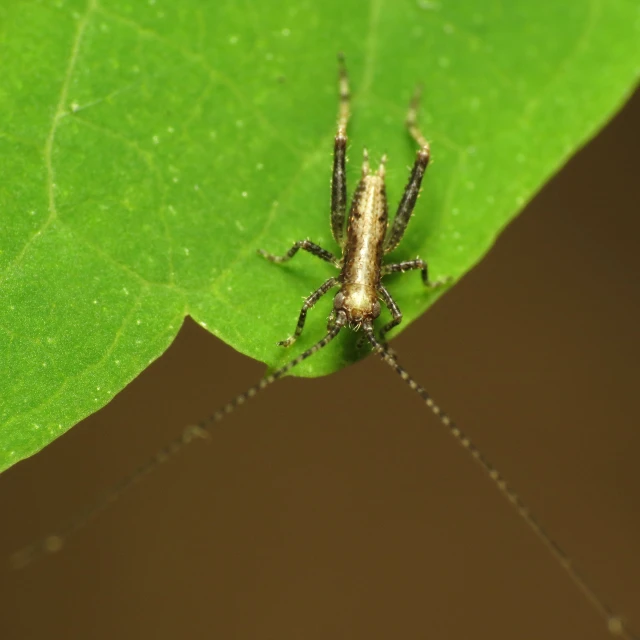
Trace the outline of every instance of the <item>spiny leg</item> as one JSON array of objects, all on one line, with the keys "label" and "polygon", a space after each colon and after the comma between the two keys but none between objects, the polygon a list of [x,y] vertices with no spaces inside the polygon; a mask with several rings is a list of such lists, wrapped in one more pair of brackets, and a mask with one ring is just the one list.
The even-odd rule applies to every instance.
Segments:
[{"label": "spiny leg", "polygon": [[410,133],[420,146],[409,180],[404,192],[391,228],[385,240],[383,252],[387,253],[393,250],[400,243],[414,209],[420,190],[421,183],[430,158],[430,149],[427,141],[419,130],[416,123],[416,115],[421,92],[419,88],[411,101],[406,123]]},{"label": "spiny leg", "polygon": [[180,451],[197,437],[208,437],[212,427],[240,406],[289,372],[293,368],[329,344],[346,324],[345,314],[338,314],[333,328],[320,341],[286,364],[263,378],[255,385],[237,396],[217,411],[197,424],[185,428],[180,436],[161,449],[145,463],[123,480],[102,495],[99,500],[60,528],[59,532],[49,535],[37,542],[13,554],[10,559],[13,568],[20,569],[25,567],[41,556],[60,551],[65,540],[80,529],[145,476]]},{"label": "spiny leg", "polygon": [[347,201],[346,165],[347,125],[350,113],[349,105],[350,101],[350,94],[347,73],[343,54],[338,54],[339,72],[339,109],[337,131],[334,143],[333,170],[331,197],[331,226],[333,237],[340,246],[344,246],[345,220]]},{"label": "spiny leg", "polygon": [[385,338],[386,333],[402,322],[402,313],[394,299],[384,285],[380,284],[378,290],[380,293],[385,304],[391,313],[393,319],[382,328],[380,332],[380,338],[386,349],[388,349]]},{"label": "spiny leg", "polygon": [[[396,272],[403,272],[415,269],[421,269],[422,280],[427,287],[432,288],[436,288],[449,282],[452,278],[448,277],[442,278],[430,283],[428,279],[428,267],[426,262],[418,258],[418,259],[387,265],[383,265],[381,272],[382,276]],[[380,332],[380,338],[388,352],[395,358],[395,353],[388,345],[385,340],[386,334],[393,328],[402,322],[402,313],[397,304],[385,286],[381,283],[378,288],[384,302],[392,315],[392,321],[385,325]],[[360,349],[365,338],[365,336],[359,340],[357,345]]]},{"label": "spiny leg", "polygon": [[403,273],[407,271],[421,269],[422,280],[426,286],[431,286],[428,279],[428,266],[426,262],[421,259],[417,258],[418,259],[391,264],[383,265],[381,271],[382,275],[386,275],[392,273],[402,272]]},{"label": "spiny leg", "polygon": [[307,298],[305,300],[302,307],[294,334],[285,340],[278,342],[278,346],[289,347],[294,343],[302,332],[305,322],[308,309],[312,308],[319,299],[333,287],[337,285],[339,281],[337,277],[333,277],[325,281],[321,287],[320,287]]},{"label": "spiny leg", "polygon": [[338,261],[332,253],[324,249],[318,245],[308,240],[304,240],[295,242],[291,249],[284,256],[279,256],[269,253],[262,249],[258,249],[258,254],[270,261],[276,263],[283,263],[289,260],[301,249],[302,249],[338,267]]},{"label": "spiny leg", "polygon": [[[428,279],[428,270],[427,263],[418,258],[418,259],[387,265],[383,265],[381,272],[382,276],[396,272],[403,272],[415,269],[421,269],[422,279],[426,287],[433,288],[441,286],[451,280],[449,277],[438,280],[432,283]],[[385,325],[380,332],[380,338],[388,352],[395,358],[395,353],[386,343],[385,338],[386,334],[393,328],[401,323],[402,319],[402,313],[394,299],[384,285],[380,284],[377,290],[381,293],[382,298],[392,315],[392,321]]]},{"label": "spiny leg", "polygon": [[574,566],[570,557],[546,531],[501,474],[477,447],[438,405],[433,400],[426,390],[413,379],[398,363],[396,359],[375,336],[372,323],[368,322],[363,325],[366,336],[375,351],[424,401],[429,408],[457,441],[478,463],[502,494],[512,505],[518,514],[548,549],[584,596],[606,621],[608,630],[611,635],[628,640],[639,640],[626,627],[623,621],[596,593],[591,586]]},{"label": "spiny leg", "polygon": [[[377,289],[381,296],[385,304],[391,313],[393,318],[392,321],[385,325],[380,332],[380,340],[389,354],[395,357],[395,353],[385,340],[385,334],[391,329],[401,323],[402,319],[402,314],[397,304],[389,292],[384,285],[380,284]],[[358,350],[362,348],[367,341],[366,332],[357,339],[356,346]]]},{"label": "spiny leg", "polygon": [[383,276],[392,273],[403,272],[420,269],[423,282],[428,288],[436,288],[445,285],[453,280],[450,276],[440,278],[432,282],[429,281],[428,276],[428,265],[424,260],[417,258],[418,259],[398,263],[383,265],[381,272]]},{"label": "spiny leg", "polygon": [[429,144],[417,125],[417,113],[419,106],[423,89],[422,85],[418,85],[411,100],[405,122],[409,132],[421,149],[429,149]]},{"label": "spiny leg", "polygon": [[327,325],[327,331],[331,331],[335,326],[336,320],[337,315],[336,314],[335,308],[332,308],[332,309],[328,318]]}]

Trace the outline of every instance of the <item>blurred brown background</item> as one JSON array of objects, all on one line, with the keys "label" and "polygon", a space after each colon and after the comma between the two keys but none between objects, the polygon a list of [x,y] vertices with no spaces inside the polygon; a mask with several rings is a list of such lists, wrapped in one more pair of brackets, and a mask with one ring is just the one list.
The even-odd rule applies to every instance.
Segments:
[{"label": "blurred brown background", "polygon": [[[604,623],[486,477],[385,364],[372,358],[323,380],[284,380],[224,422],[207,443],[198,442],[143,482],[71,540],[63,553],[43,559],[19,573],[0,568],[0,636],[5,640],[29,638],[84,638],[385,639],[397,638],[522,640],[607,639]],[[640,324],[640,194],[638,169],[640,95],[555,178],[504,234],[485,260],[393,344],[402,361],[464,428],[506,476],[607,602],[640,630],[640,427],[636,400],[639,394]],[[146,458],[155,448],[257,380],[264,370],[188,321],[171,349],[105,408],[31,460],[21,463],[0,478],[1,557],[51,530]]]}]

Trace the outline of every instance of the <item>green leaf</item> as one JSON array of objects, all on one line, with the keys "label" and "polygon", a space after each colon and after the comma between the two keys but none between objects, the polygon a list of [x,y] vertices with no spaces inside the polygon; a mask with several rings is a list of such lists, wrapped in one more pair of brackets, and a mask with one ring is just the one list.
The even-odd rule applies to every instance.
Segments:
[{"label": "green leaf", "polygon": [[[346,53],[354,96],[350,126],[350,185],[357,179],[362,149],[367,144],[374,162],[388,153],[388,192],[392,206],[399,200],[416,148],[403,126],[406,106],[417,82],[427,87],[419,118],[434,152],[423,194],[403,243],[392,255],[402,260],[420,256],[429,261],[431,275],[460,277],[482,257],[505,225],[549,177],[620,105],[635,84],[640,58],[639,15],[635,0],[506,2],[356,1],[250,3],[149,0],[146,4],[117,0],[7,2],[0,10],[0,44],[3,67],[0,88],[2,181],[0,185],[0,470],[33,453],[102,406],[168,347],[187,314],[238,350],[275,367],[323,336],[330,296],[311,312],[301,341],[286,353],[274,344],[291,333],[303,298],[334,271],[306,253],[279,267],[256,256],[257,248],[283,254],[295,240],[308,238],[336,251],[329,229],[329,181],[336,112],[336,52]],[[416,273],[389,279],[407,325],[433,302]],[[295,372],[309,376],[329,373],[360,357],[351,335],[346,335]]]}]

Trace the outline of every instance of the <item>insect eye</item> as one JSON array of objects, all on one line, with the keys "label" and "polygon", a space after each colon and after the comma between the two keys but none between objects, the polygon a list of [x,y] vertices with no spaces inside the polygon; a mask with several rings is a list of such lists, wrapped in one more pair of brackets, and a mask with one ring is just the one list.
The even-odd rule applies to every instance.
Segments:
[{"label": "insect eye", "polygon": [[378,317],[380,315],[381,311],[381,306],[379,301],[376,301],[373,306],[372,309],[372,314],[374,319]]},{"label": "insect eye", "polygon": [[338,292],[335,297],[334,300],[334,307],[337,311],[338,310],[342,309],[344,304],[344,295],[342,292]]}]

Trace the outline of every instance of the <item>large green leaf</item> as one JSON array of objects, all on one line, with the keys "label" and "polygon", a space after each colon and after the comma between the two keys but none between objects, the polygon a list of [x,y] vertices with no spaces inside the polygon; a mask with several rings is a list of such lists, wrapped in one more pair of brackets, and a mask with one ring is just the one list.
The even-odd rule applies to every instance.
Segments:
[{"label": "large green leaf", "polygon": [[[402,125],[408,99],[418,81],[427,87],[420,116],[434,153],[424,193],[403,244],[394,253],[400,260],[420,255],[429,260],[432,275],[459,277],[483,256],[503,227],[543,183],[616,109],[632,89],[640,59],[636,0],[505,2],[395,0],[255,3],[150,0],[146,3],[121,0],[11,2],[0,8],[2,73],[0,84],[2,182],[0,186],[0,470],[37,451],[82,418],[101,407],[168,347],[187,314],[238,350],[274,366],[322,336],[330,299],[312,312],[303,339],[286,354],[274,344],[293,329],[302,298],[332,273],[332,267],[303,254],[284,267],[267,263],[255,254],[258,247],[281,254],[296,240],[309,237],[330,249],[328,186],[336,112],[336,51],[345,51],[354,89],[350,176],[353,185],[365,143],[375,159],[388,152],[388,190],[392,203],[399,200],[416,149]],[[414,272],[391,282],[407,323],[434,302]],[[297,374],[321,376],[358,357],[351,338],[346,337],[299,368]]]}]

